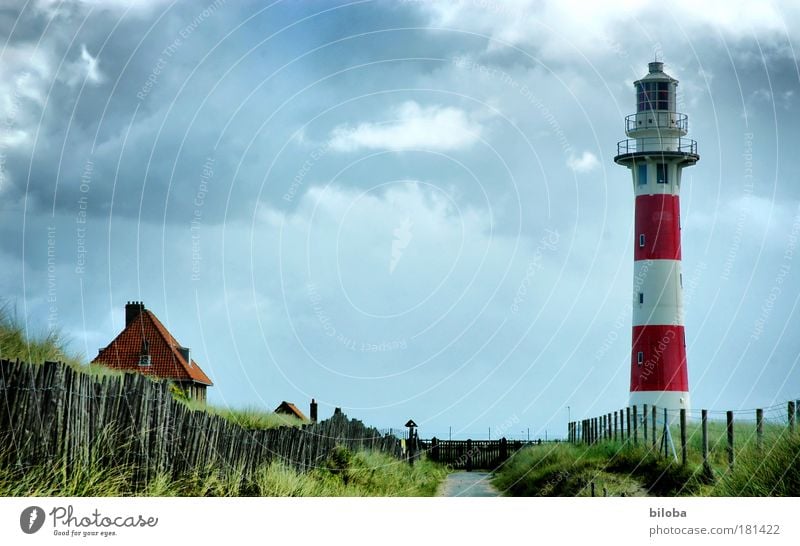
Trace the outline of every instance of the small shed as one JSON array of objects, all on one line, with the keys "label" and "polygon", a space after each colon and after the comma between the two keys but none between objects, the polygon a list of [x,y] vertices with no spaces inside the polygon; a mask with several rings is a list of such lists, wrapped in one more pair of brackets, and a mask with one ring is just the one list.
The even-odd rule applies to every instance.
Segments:
[{"label": "small shed", "polygon": [[282,401],[280,405],[274,410],[274,413],[284,415],[288,415],[296,417],[305,422],[309,419],[304,415],[302,411],[297,408],[294,404],[286,401]]}]

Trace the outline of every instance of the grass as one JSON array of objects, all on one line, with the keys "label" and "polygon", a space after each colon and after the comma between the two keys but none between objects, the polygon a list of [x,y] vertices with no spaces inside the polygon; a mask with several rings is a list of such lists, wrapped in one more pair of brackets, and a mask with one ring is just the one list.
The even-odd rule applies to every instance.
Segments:
[{"label": "grass", "polygon": [[525,448],[510,458],[495,474],[494,485],[507,494],[514,496],[591,496],[591,482],[596,484],[596,495],[602,496],[604,487],[610,496],[640,496],[652,493],[673,494],[683,485],[688,477],[687,472],[678,465],[656,456],[644,449],[612,442],[588,446],[563,443]]},{"label": "grass", "polygon": [[22,325],[15,312],[8,304],[1,304],[0,309],[0,358],[12,360],[18,359],[24,361],[34,363],[42,363],[46,361],[62,361],[76,367],[85,368],[79,356],[67,351],[67,340],[58,330],[37,334],[31,333]]},{"label": "grass", "polygon": [[253,407],[241,409],[227,408],[218,408],[211,406],[207,406],[205,410],[215,413],[232,422],[241,426],[246,429],[265,429],[286,426],[298,427],[305,422],[294,416],[279,414],[258,409]]},{"label": "grass", "polygon": [[[591,482],[595,483],[596,495],[602,496],[605,489],[610,496],[652,495],[657,496],[719,495],[724,496],[757,496],[800,495],[800,440],[797,435],[789,436],[787,427],[777,424],[765,425],[762,450],[756,444],[754,425],[750,423],[735,424],[735,464],[733,470],[729,469],[725,423],[709,423],[709,470],[702,465],[700,424],[688,426],[687,441],[687,462],[685,466],[670,457],[666,458],[654,452],[642,442],[638,446],[621,442],[605,442],[589,446],[578,444],[561,444],[526,448],[514,455],[495,474],[494,485],[512,496],[585,496],[591,494]],[[679,433],[672,432],[675,441],[679,443]]]},{"label": "grass", "polygon": [[284,426],[297,427],[307,423],[294,416],[279,414],[258,408],[252,407],[240,408],[220,407],[214,406],[201,402],[179,398],[179,400],[192,410],[203,411],[222,417],[246,429],[253,430],[275,428]]},{"label": "grass", "polygon": [[[709,460],[713,469],[723,471],[728,465],[727,435],[727,427],[725,422],[709,420],[708,426]],[[734,423],[734,452],[736,457],[757,443],[755,421],[745,422],[740,421]],[[687,454],[690,463],[702,464],[702,432],[700,422],[692,421],[687,423]],[[785,431],[786,427],[784,423],[764,423],[763,440],[765,446],[769,446],[775,443]],[[670,431],[680,458],[680,430],[678,426],[673,426]]]},{"label": "grass", "polygon": [[735,462],[734,469],[724,474],[719,481],[708,493],[715,496],[800,496],[800,436],[785,434],[769,446],[767,449],[761,450],[751,444],[740,453]]},{"label": "grass", "polygon": [[384,454],[369,452],[351,453],[340,447],[322,466],[307,472],[300,472],[280,462],[272,462],[257,469],[251,477],[246,479],[240,469],[206,468],[175,479],[166,475],[158,475],[135,488],[133,471],[120,466],[104,467],[99,465],[65,471],[63,465],[39,465],[24,470],[7,468],[0,470],[0,496],[229,496],[304,496],[327,497],[354,496],[432,496],[447,473],[444,467],[427,461],[419,461],[412,466]]}]

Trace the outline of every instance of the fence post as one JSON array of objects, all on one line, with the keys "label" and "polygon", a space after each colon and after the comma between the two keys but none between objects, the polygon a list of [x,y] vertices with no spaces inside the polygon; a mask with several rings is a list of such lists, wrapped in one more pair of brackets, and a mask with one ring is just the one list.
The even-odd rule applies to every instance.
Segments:
[{"label": "fence post", "polygon": [[627,408],[626,406],[626,418],[627,422],[626,426],[627,430],[627,439],[630,440],[631,436],[631,409],[629,405]]},{"label": "fence post", "polygon": [[614,411],[613,414],[613,440],[616,442],[618,438],[618,415],[616,411]]},{"label": "fence post", "polygon": [[620,441],[624,442],[625,438],[624,412],[624,410],[620,408],[619,412],[620,428]]},{"label": "fence post", "polygon": [[591,496],[594,497],[595,497],[595,483],[593,480],[591,483]]},{"label": "fence post", "polygon": [[438,463],[439,457],[439,451],[438,440],[435,436],[431,440],[431,457],[433,461],[437,461]]},{"label": "fence post", "polygon": [[708,459],[709,452],[708,435],[708,420],[707,418],[708,412],[705,408],[701,410],[702,432],[702,452],[704,472],[707,473],[710,471],[710,465]]},{"label": "fence post", "polygon": [[638,422],[637,407],[635,404],[633,407],[633,434],[634,444],[638,444]]},{"label": "fence post", "polygon": [[681,407],[680,412],[680,428],[681,450],[681,456],[682,464],[684,467],[687,463],[687,446],[686,413],[686,409]]},{"label": "fence post", "polygon": [[599,418],[596,417],[593,419],[594,423],[594,429],[593,438],[594,442],[592,443],[597,443],[599,440]]},{"label": "fence post", "polygon": [[788,414],[789,430],[790,434],[793,434],[795,430],[795,401],[788,401]]},{"label": "fence post", "polygon": [[652,448],[654,452],[656,448],[657,438],[657,409],[654,404],[651,409],[652,417],[652,429],[651,436]]},{"label": "fence post", "polygon": [[507,460],[508,456],[507,440],[504,436],[500,441],[500,457],[501,461],[503,461]]},{"label": "fence post", "polygon": [[763,409],[759,408],[760,409],[756,409],[757,433],[757,447],[760,451],[763,446]]},{"label": "fence post", "polygon": [[466,456],[466,471],[472,471],[472,440],[468,438],[466,447],[467,449]]},{"label": "fence post", "polygon": [[607,416],[608,436],[608,440],[611,441],[613,437],[612,422],[612,413],[608,413]]},{"label": "fence post", "polygon": [[646,447],[648,438],[648,404],[643,404],[642,420],[643,424],[643,438],[645,447]]},{"label": "fence post", "polygon": [[727,411],[726,418],[727,416],[727,423],[728,457],[729,467],[732,469],[734,465],[734,422],[733,411]]}]

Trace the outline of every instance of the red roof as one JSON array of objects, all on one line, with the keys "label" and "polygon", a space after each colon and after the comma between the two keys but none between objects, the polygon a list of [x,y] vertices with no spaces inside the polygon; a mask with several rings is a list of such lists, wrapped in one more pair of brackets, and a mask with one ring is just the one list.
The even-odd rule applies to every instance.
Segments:
[{"label": "red roof", "polygon": [[292,403],[286,401],[282,401],[282,402],[274,411],[274,413],[292,415],[304,421],[308,421],[307,417]]},{"label": "red roof", "polygon": [[[209,386],[214,385],[191,357],[188,363],[179,350],[181,346],[152,312],[144,308],[108,346],[100,350],[98,355],[91,363],[100,364],[110,368],[137,372],[162,378],[183,381],[190,381]],[[150,365],[143,367],[140,363],[144,339],[147,341]]]}]

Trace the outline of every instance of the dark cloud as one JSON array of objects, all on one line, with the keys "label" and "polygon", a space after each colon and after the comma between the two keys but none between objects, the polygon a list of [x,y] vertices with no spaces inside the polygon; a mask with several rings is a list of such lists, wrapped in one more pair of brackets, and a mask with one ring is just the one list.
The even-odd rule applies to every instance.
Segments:
[{"label": "dark cloud", "polygon": [[[766,33],[772,23],[755,24],[753,36],[734,23],[694,36],[667,40],[664,29],[640,13],[636,25],[620,26],[610,14],[577,27],[544,4],[507,24],[508,13],[484,10],[478,19],[450,13],[442,20],[418,3],[280,3],[273,7],[228,1],[212,4],[158,2],[127,12],[116,3],[91,11],[79,2],[20,10],[21,3],[0,10],[0,31],[9,39],[0,57],[3,177],[0,251],[8,265],[0,279],[4,292],[22,305],[32,324],[48,326],[50,273],[56,271],[57,319],[89,357],[119,329],[123,301],[143,298],[214,374],[216,402],[243,404],[314,396],[333,405],[355,406],[371,421],[390,424],[413,411],[440,427],[454,419],[491,425],[515,415],[524,423],[561,423],[564,404],[583,413],[625,404],[632,225],[629,173],[612,163],[616,141],[624,138],[623,117],[634,109],[632,84],[657,48],[677,79],[703,159],[687,173],[683,188],[684,278],[695,280],[687,310],[690,368],[696,398],[716,407],[743,407],[789,391],[784,379],[796,379],[796,343],[780,331],[795,324],[796,270],[782,284],[782,300],[765,314],[762,310],[789,251],[797,218],[797,163],[793,146],[798,137],[797,67],[783,36]],[[458,120],[453,130],[476,129],[477,138],[437,133],[425,119]],[[361,129],[352,146],[330,147],[331,136]],[[403,149],[385,138],[412,142],[422,129],[426,150]],[[758,320],[766,327],[732,372]],[[56,267],[51,269],[50,240],[55,239]],[[594,403],[598,384],[607,398]],[[557,245],[540,242],[556,232]],[[767,363],[759,376],[751,362]]]}]

